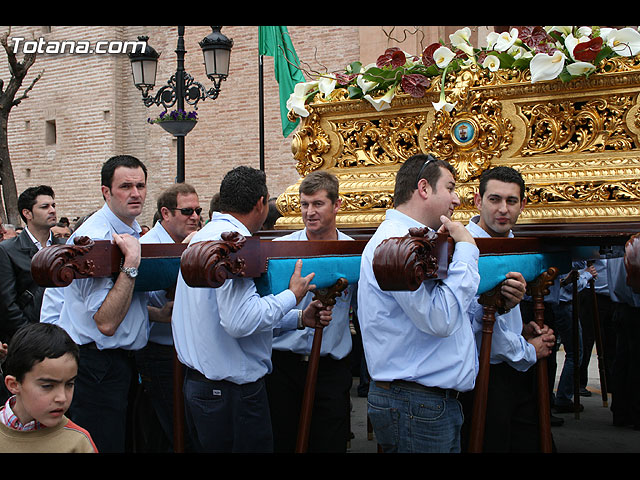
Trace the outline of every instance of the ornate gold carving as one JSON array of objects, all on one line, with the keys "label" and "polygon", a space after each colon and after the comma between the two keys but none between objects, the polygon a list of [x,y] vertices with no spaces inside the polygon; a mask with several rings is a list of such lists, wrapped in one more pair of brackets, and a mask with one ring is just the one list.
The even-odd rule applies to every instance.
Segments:
[{"label": "ornate gold carving", "polygon": [[477,177],[486,169],[490,167],[492,158],[500,156],[502,152],[508,148],[513,139],[513,127],[510,120],[503,118],[501,114],[501,105],[499,101],[492,99],[483,99],[481,92],[475,92],[467,93],[465,87],[458,87],[458,91],[464,95],[457,100],[455,112],[453,115],[444,110],[438,111],[432,124],[423,130],[423,138],[424,150],[429,151],[437,156],[450,162],[455,168],[457,181],[466,182]]},{"label": "ornate gold carving", "polygon": [[[619,57],[607,60],[595,74],[564,83],[558,80],[531,84],[529,71],[503,70],[492,72],[472,66],[448,75],[445,82],[446,100],[457,105],[450,113],[435,110],[432,103],[439,101],[441,81],[434,79],[424,98],[415,98],[401,93],[396,95],[389,109],[377,111],[365,100],[349,100],[346,89],[338,89],[328,98],[309,105],[310,116],[304,118],[292,141],[292,149],[301,178],[315,169],[329,169],[338,176],[343,205],[337,217],[341,227],[375,226],[383,220],[386,209],[392,208],[395,173],[404,160],[415,153],[432,153],[454,165],[457,177],[457,190],[461,203],[453,218],[465,222],[476,212],[472,199],[478,188],[478,177],[486,169],[499,165],[510,165],[522,173],[527,185],[527,206],[520,218],[521,223],[637,220],[640,210],[640,103],[640,59]],[[298,194],[299,181],[279,196],[277,204],[283,215],[275,228],[299,228],[301,224]]]}]

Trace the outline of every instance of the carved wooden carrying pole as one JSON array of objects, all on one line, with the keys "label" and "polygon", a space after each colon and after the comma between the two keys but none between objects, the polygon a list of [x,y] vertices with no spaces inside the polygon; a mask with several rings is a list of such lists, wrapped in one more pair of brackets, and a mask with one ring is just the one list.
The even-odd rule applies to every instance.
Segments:
[{"label": "carved wooden carrying pole", "polygon": [[[266,272],[270,258],[311,258],[323,256],[360,255],[367,240],[318,242],[310,241],[273,242],[255,237],[245,238],[236,233],[223,234],[221,241],[196,243],[187,248],[182,244],[142,244],[142,259],[178,258],[184,280],[193,287],[218,287],[228,278],[257,278]],[[445,236],[427,233],[423,231],[413,231],[406,237],[385,240],[386,253],[374,259],[376,276],[381,288],[389,290],[410,290],[418,288],[422,281],[445,277],[452,250],[452,241]],[[49,287],[67,286],[74,278],[109,276],[118,272],[122,256],[118,248],[108,241],[94,241],[78,238],[75,245],[56,245],[42,249],[32,262],[32,273],[38,284]],[[553,251],[553,241],[532,237],[506,239],[475,239],[481,254],[509,257],[513,253]],[[540,399],[541,439],[544,451],[550,451],[548,384],[546,380],[546,368],[539,364]],[[556,269],[549,269],[534,282],[529,282],[528,289],[534,300],[534,310],[538,324],[544,323],[542,300],[548,287],[557,273]],[[489,350],[495,304],[501,301],[486,291],[482,298],[486,318],[483,336],[486,340],[485,351]],[[481,365],[482,373],[478,376],[482,385],[488,375]],[[136,283],[143,283],[144,268]],[[486,363],[486,353],[482,353],[482,364]],[[484,411],[476,421],[483,422]],[[567,243],[560,242],[560,251]],[[588,237],[586,245],[591,245]],[[478,405],[478,411],[484,410]]]},{"label": "carved wooden carrying pole", "polygon": [[[552,441],[550,421],[550,407],[547,359],[543,358],[537,362],[537,379],[538,401],[539,430],[541,449],[543,453],[552,453]],[[557,268],[551,267],[534,281],[527,285],[528,294],[532,297],[533,301],[534,320],[541,328],[544,324],[544,298],[549,292],[549,288],[553,283],[559,272]]]},{"label": "carved wooden carrying pole", "polygon": [[[594,334],[595,340],[599,375],[603,407],[608,407],[608,394],[607,381],[605,367],[605,354],[603,346],[597,296],[595,290],[595,279],[589,279],[589,288],[591,297],[593,301],[593,312]],[[589,354],[585,350],[584,355]]]},{"label": "carved wooden carrying pole", "polygon": [[[305,453],[307,452],[315,393],[323,332],[323,328],[318,327],[314,329],[314,336],[307,369],[307,374],[300,417],[298,434],[295,453]],[[314,296],[314,300],[320,300],[326,306],[333,306],[336,302],[336,297],[340,296],[347,287],[348,283],[346,279],[340,278],[333,287],[318,289]]]}]

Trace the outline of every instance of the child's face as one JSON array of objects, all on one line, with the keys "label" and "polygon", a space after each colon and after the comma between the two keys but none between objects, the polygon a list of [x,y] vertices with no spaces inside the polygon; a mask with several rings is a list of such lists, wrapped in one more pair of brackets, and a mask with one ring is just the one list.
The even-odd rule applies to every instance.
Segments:
[{"label": "child's face", "polygon": [[36,364],[24,377],[23,382],[18,382],[12,377],[7,379],[7,386],[12,393],[17,395],[14,412],[24,425],[34,419],[48,427],[56,426],[61,420],[62,416],[68,409],[72,400],[75,380],[77,373],[77,363],[72,354],[68,353],[58,358],[47,358]]}]

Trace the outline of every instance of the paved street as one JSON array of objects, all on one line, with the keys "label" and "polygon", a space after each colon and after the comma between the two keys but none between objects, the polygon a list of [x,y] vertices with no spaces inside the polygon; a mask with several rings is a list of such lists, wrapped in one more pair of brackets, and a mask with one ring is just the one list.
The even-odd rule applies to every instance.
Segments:
[{"label": "paved street", "polygon": [[[580,412],[577,417],[575,413],[553,414],[564,419],[564,425],[557,427],[552,427],[552,434],[559,453],[640,453],[640,431],[635,430],[631,427],[613,427],[612,422],[612,416],[609,407],[603,406],[597,367],[597,359],[594,353],[590,362],[590,370],[589,383],[587,387],[592,393],[591,397],[580,397],[580,403],[584,405],[584,411]],[[375,438],[368,439],[366,415],[366,398],[358,398],[356,388],[360,380],[356,376],[352,389],[352,430],[354,437],[351,442],[350,453],[376,453],[377,449]],[[558,365],[557,378],[559,377],[564,360],[564,354],[561,349],[557,358]],[[611,402],[609,395],[608,406]]]}]

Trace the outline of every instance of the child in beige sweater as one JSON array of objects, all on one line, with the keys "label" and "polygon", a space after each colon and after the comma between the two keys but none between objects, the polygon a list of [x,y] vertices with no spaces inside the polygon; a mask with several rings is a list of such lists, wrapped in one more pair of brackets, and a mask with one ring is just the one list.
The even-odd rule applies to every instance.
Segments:
[{"label": "child in beige sweater", "polygon": [[98,453],[89,433],[68,419],[65,414],[73,398],[74,382],[77,375],[79,353],[77,346],[63,329],[53,324],[38,323],[22,327],[11,339],[4,364],[4,381],[7,388],[12,395],[0,410],[0,452],[11,453]]}]

